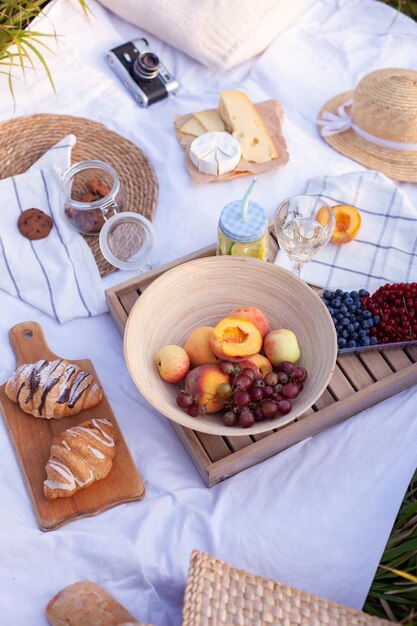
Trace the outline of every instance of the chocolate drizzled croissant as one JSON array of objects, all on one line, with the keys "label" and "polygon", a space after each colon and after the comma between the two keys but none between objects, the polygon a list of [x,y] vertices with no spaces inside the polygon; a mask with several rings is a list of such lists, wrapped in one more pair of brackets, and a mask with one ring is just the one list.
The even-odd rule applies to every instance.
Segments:
[{"label": "chocolate drizzled croissant", "polygon": [[53,418],[57,419],[77,415],[80,411],[85,410],[97,405],[102,397],[102,391],[91,375],[80,369],[77,365],[71,364],[61,358],[53,361],[41,360],[32,364],[25,364],[19,367],[7,382],[5,388],[6,394],[10,400],[17,403],[23,411],[37,417]]},{"label": "chocolate drizzled croissant", "polygon": [[60,497],[69,497],[80,489],[90,486],[93,482],[105,478],[111,469],[115,452],[114,429],[112,423],[108,420],[103,418],[89,420],[62,432],[53,439],[51,447],[50,458],[46,466],[47,478],[44,482],[44,491],[46,498],[50,500]]}]

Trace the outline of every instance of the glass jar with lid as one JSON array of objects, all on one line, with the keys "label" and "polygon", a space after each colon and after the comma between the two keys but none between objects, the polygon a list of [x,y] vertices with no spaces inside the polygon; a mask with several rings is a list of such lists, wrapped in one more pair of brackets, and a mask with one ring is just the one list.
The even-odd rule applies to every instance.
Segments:
[{"label": "glass jar with lid", "polygon": [[248,202],[246,212],[242,215],[242,205],[243,201],[239,200],[230,203],[225,206],[221,213],[218,228],[218,236],[217,255],[247,256],[261,260],[266,261],[268,254],[268,220],[264,209],[258,204],[252,201]]},{"label": "glass jar with lid", "polygon": [[98,235],[108,218],[124,210],[124,200],[123,193],[118,176],[114,169],[106,163],[98,160],[84,160],[71,166],[62,176],[62,189],[65,197],[64,212],[71,225],[83,235]]}]

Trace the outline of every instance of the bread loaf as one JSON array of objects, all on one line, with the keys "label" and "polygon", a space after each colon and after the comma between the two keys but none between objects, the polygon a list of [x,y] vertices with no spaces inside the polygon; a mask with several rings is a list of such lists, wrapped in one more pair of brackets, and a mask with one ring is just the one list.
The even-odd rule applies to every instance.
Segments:
[{"label": "bread loaf", "polygon": [[46,616],[51,626],[141,626],[139,622],[105,590],[97,584],[87,581],[83,581],[69,585],[56,594],[49,602],[46,609]]}]

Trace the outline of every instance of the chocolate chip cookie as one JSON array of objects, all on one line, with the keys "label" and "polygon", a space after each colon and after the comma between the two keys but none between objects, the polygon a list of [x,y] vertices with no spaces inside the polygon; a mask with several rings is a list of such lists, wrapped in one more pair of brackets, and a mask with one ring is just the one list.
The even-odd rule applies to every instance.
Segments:
[{"label": "chocolate chip cookie", "polygon": [[51,217],[46,214],[42,211],[36,208],[31,208],[22,212],[18,220],[18,229],[23,236],[30,240],[37,240],[42,239],[48,236],[52,228],[53,223]]}]

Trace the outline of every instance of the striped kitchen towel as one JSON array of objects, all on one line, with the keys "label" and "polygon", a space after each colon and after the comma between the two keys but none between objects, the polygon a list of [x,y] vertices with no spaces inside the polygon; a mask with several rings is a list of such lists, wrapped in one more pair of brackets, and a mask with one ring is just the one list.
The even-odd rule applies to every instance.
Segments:
[{"label": "striped kitchen towel", "polygon": [[[408,282],[417,281],[417,210],[400,188],[382,174],[373,171],[347,173],[343,175],[316,177],[308,182],[305,193],[309,195],[320,195],[331,205],[340,204],[348,204],[357,208],[361,214],[362,222],[358,235],[353,241],[347,244],[339,245],[330,242],[301,270],[301,278],[311,284],[330,289],[342,288],[353,289],[365,288],[373,291],[378,285],[389,282]],[[279,252],[275,262],[287,269],[291,269],[291,262],[283,252]]]},{"label": "striped kitchen towel", "polygon": [[[75,318],[95,315],[108,311],[99,272],[93,256],[82,236],[69,225],[64,215],[60,178],[61,174],[70,164],[71,150],[76,140],[75,135],[69,135],[49,150],[26,172],[0,181],[0,195],[1,199],[0,216],[0,288],[10,294],[49,314],[62,323]],[[46,238],[32,241],[21,235],[17,225],[19,215],[27,208],[38,208],[52,217],[53,225],[51,232]]]}]

